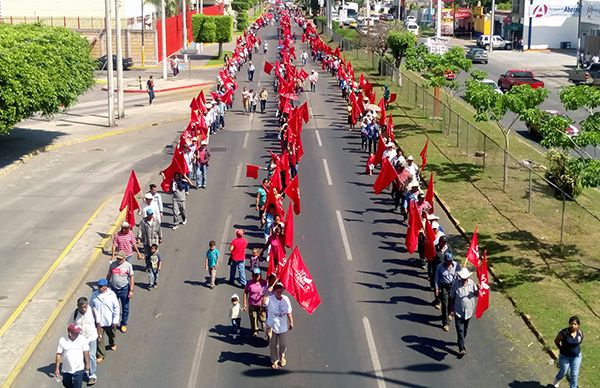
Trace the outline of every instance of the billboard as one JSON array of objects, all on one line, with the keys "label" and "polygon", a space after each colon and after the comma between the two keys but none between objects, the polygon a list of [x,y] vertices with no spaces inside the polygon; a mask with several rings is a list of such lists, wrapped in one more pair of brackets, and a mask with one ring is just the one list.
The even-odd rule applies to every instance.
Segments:
[{"label": "billboard", "polygon": [[578,0],[541,0],[543,1],[538,1],[529,6],[529,18],[538,19],[549,17],[567,17],[578,16]]}]

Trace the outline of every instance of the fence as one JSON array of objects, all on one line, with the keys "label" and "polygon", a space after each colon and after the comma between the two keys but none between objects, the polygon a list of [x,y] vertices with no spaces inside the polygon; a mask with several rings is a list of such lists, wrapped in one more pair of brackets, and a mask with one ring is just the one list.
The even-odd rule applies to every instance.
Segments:
[{"label": "fence", "polygon": [[508,166],[507,187],[504,195],[493,197],[501,202],[493,204],[501,209],[503,214],[521,224],[519,229],[526,230],[534,223],[540,223],[535,226],[546,231],[546,235],[539,237],[547,243],[557,242],[561,244],[577,241],[577,247],[582,255],[592,257],[595,251],[594,241],[582,241],[582,236],[590,235],[591,230],[600,230],[600,216],[590,209],[598,209],[591,199],[587,205],[579,202],[585,198],[574,200],[544,177],[544,167],[531,161],[519,159],[505,150],[500,129],[488,133],[481,129],[472,117],[458,112],[456,108],[457,104],[451,96],[444,93],[436,93],[421,86],[417,75],[403,69],[400,73],[394,63],[347,39],[317,23],[318,28],[340,46],[343,53],[353,64],[376,71],[381,76],[388,79],[400,96],[407,107],[416,111],[420,118],[418,125],[426,135],[453,165],[455,169],[471,170],[475,168],[484,174],[486,181],[483,190],[488,190],[484,194],[489,196],[492,191],[502,193],[503,186],[505,158]]}]

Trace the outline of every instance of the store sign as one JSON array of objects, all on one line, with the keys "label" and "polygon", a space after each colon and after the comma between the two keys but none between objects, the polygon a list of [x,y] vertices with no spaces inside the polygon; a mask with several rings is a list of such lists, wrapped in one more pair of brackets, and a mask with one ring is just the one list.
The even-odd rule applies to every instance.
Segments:
[{"label": "store sign", "polygon": [[558,1],[554,0],[548,0],[535,3],[529,7],[529,17],[536,19],[548,17],[570,17],[578,15],[578,1],[568,0],[566,1],[562,0]]},{"label": "store sign", "polygon": [[455,11],[455,19],[467,19],[471,17],[472,13],[471,14],[471,9],[467,8],[457,8]]}]

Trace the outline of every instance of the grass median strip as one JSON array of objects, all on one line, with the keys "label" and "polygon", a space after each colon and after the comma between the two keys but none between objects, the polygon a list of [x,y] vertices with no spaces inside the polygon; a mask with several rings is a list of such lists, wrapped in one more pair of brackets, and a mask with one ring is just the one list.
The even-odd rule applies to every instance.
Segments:
[{"label": "grass median strip", "polygon": [[[386,113],[394,117],[398,142],[407,154],[418,154],[426,139],[430,139],[427,171],[424,175],[427,179],[431,170],[435,173],[436,191],[449,207],[453,215],[470,234],[479,225],[479,245],[487,249],[489,260],[501,282],[502,290],[516,301],[520,313],[528,315],[542,335],[546,346],[554,349],[553,340],[557,332],[566,326],[569,315],[578,315],[582,320],[582,328],[588,338],[582,349],[586,355],[581,378],[582,386],[600,386],[600,344],[597,340],[600,334],[600,286],[600,264],[597,259],[596,240],[600,239],[600,228],[595,227],[597,221],[576,204],[565,201],[565,244],[559,244],[561,217],[563,202],[555,198],[553,192],[544,180],[534,175],[531,179],[531,209],[529,200],[530,180],[528,172],[520,166],[521,159],[543,163],[543,153],[512,136],[511,153],[517,158],[511,162],[509,187],[506,193],[501,190],[502,174],[502,150],[487,143],[485,171],[481,153],[483,136],[477,138],[475,130],[471,134],[471,144],[465,148],[464,139],[446,135],[441,123],[429,119],[427,113],[431,106],[413,106],[405,97],[408,91],[392,86],[392,92],[398,93],[398,103],[391,106]],[[389,77],[378,76],[373,70],[372,60],[368,52],[345,51],[347,58],[352,62],[357,78],[362,71],[382,96],[381,86],[390,84]],[[477,125],[495,142],[503,144],[500,132],[490,124],[475,122],[467,106],[460,106],[456,99],[449,103],[453,110],[472,125]],[[583,205],[596,209],[600,209],[600,198],[596,190],[587,190],[580,201]],[[466,242],[455,242],[454,249],[463,255],[466,251]],[[428,100],[421,97],[420,105],[428,105]],[[410,95],[410,101],[419,101],[419,97]],[[411,93],[422,93],[417,87]],[[456,133],[455,124],[451,121],[450,125]]]}]

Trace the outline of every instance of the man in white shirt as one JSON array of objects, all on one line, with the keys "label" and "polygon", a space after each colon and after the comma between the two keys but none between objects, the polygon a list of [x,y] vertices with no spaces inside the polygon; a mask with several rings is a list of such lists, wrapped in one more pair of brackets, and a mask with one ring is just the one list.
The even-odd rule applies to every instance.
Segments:
[{"label": "man in white shirt", "polygon": [[158,189],[156,185],[154,184],[150,184],[149,187],[150,191],[148,192],[153,195],[152,201],[153,205],[154,203],[158,209],[158,213],[155,213],[155,217],[156,216],[161,218],[163,214],[163,204],[161,195],[158,193]]},{"label": "man in white shirt", "polygon": [[104,334],[109,338],[109,346],[112,351],[116,350],[116,345],[114,340],[115,336],[115,327],[120,324],[120,306],[116,294],[108,286],[108,281],[105,279],[101,279],[97,282],[98,290],[93,293],[91,299],[91,305],[96,321],[96,326],[99,334],[98,337],[97,362],[100,363],[105,357]]},{"label": "man in white shirt", "polygon": [[[62,382],[64,387],[69,388],[81,388],[82,386],[85,372],[89,370],[90,363],[89,350],[89,344],[86,338],[80,335],[81,329],[76,325],[72,323],[67,326],[68,337],[61,337],[58,344],[55,361],[56,365],[54,373],[56,377],[60,376],[60,370],[62,370],[63,378]],[[62,369],[59,368],[62,362]]]},{"label": "man in white shirt", "polygon": [[292,309],[290,301],[288,297],[282,294],[284,288],[281,283],[276,283],[273,288],[273,295],[268,297],[265,304],[267,309],[267,319],[266,323],[268,328],[272,331],[272,336],[270,344],[270,353],[272,365],[272,369],[276,369],[286,366],[287,362],[285,355],[287,348],[287,332],[293,329],[293,324]]},{"label": "man in white shirt", "polygon": [[419,168],[417,164],[415,164],[413,160],[414,160],[412,155],[411,155],[406,158],[407,165],[406,167],[407,169],[413,177],[414,180],[419,181],[420,181],[419,170]]},{"label": "man in white shirt", "polygon": [[96,369],[97,365],[96,360],[97,344],[98,332],[93,311],[88,304],[88,299],[84,297],[80,297],[77,302],[77,308],[70,317],[68,324],[74,324],[81,329],[80,337],[85,338],[89,344],[89,357],[90,363],[88,379],[87,378],[88,386],[93,385],[97,382]]},{"label": "man in white shirt", "polygon": [[318,81],[318,73],[314,70],[312,70],[310,75],[309,78],[311,90],[311,92],[316,92],[316,85]]},{"label": "man in white shirt", "polygon": [[392,142],[390,142],[386,145],[386,149],[383,153],[383,158],[387,158],[390,162],[397,156],[396,151],[394,148],[395,144]]},{"label": "man in white shirt", "polygon": [[152,210],[154,217],[160,225],[161,221],[161,216],[158,201],[155,201],[153,196],[151,192],[149,192],[144,195],[144,201],[137,215],[146,215],[148,209]]}]

